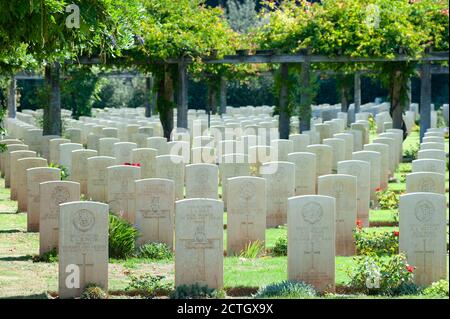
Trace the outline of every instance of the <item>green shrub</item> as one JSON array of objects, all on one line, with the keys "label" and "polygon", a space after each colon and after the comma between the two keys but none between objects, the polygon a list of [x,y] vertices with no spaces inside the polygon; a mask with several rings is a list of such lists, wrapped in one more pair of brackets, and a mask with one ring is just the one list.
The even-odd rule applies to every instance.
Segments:
[{"label": "green shrub", "polygon": [[158,260],[171,259],[173,256],[172,250],[166,244],[162,243],[148,243],[143,245],[138,248],[136,253],[136,257],[141,258],[145,258],[149,259]]},{"label": "green shrub", "polygon": [[403,160],[404,163],[408,162],[412,162],[413,160],[417,159],[418,152],[420,149],[420,145],[418,142],[417,144],[408,149],[407,149],[404,151]]},{"label": "green shrub", "polygon": [[223,290],[217,290],[206,287],[208,286],[203,286],[196,283],[192,285],[181,285],[177,287],[170,295],[170,299],[198,299],[219,298],[224,298],[225,296]]},{"label": "green shrub", "polygon": [[302,298],[313,297],[317,295],[315,289],[310,285],[303,282],[289,281],[290,280],[272,284],[260,288],[257,293],[252,297],[257,298],[269,298],[273,297],[290,298]]},{"label": "green shrub", "polygon": [[272,254],[275,256],[287,256],[287,236],[282,236],[284,237],[279,237],[276,241],[274,247],[272,251]]},{"label": "green shrub", "polygon": [[49,167],[53,168],[57,168],[60,169],[60,180],[65,180],[69,177],[69,173],[68,170],[65,166],[56,164],[55,163],[51,163],[50,162]]},{"label": "green shrub", "polygon": [[53,249],[41,255],[38,254],[33,256],[32,259],[33,262],[38,263],[36,262],[51,263],[58,262],[58,252],[56,248],[53,248]]},{"label": "green shrub", "polygon": [[376,194],[378,201],[378,202],[380,209],[392,210],[398,208],[399,198],[397,194],[393,191],[388,189],[385,190],[377,189]]},{"label": "green shrub", "polygon": [[449,284],[448,280],[441,280],[431,284],[431,285],[423,290],[423,295],[440,297],[449,296]]},{"label": "green shrub", "polygon": [[108,297],[107,293],[100,287],[95,284],[90,283],[86,286],[83,291],[80,298],[83,299],[107,299]]},{"label": "green shrub", "polygon": [[363,256],[354,258],[354,266],[347,270],[350,279],[349,286],[353,289],[359,292],[370,295],[378,294],[383,295],[397,295],[403,292],[406,288],[410,288],[412,283],[414,267],[407,264],[406,257],[402,254],[384,258],[377,256]]},{"label": "green shrub", "polygon": [[171,284],[163,281],[167,278],[164,276],[155,276],[148,274],[137,276],[132,274],[128,274],[130,281],[129,285],[124,289],[127,291],[137,291],[139,294],[148,298],[153,298],[159,293],[163,293],[168,291],[172,288]]},{"label": "green shrub", "polygon": [[371,256],[375,255],[379,256],[386,255],[393,255],[398,253],[399,242],[398,239],[399,234],[398,231],[388,232],[390,231],[378,232],[373,232],[365,230],[366,229],[356,228],[354,232],[355,243],[358,255],[364,255]]},{"label": "green shrub", "polygon": [[257,240],[257,241],[252,242],[248,243],[244,249],[240,252],[240,257],[245,258],[253,259],[258,257],[264,254],[265,247],[264,243],[261,242]]},{"label": "green shrub", "polygon": [[370,114],[368,118],[369,125],[369,129],[371,133],[376,133],[377,128],[376,127],[376,122],[372,114]]},{"label": "green shrub", "polygon": [[125,259],[133,255],[135,251],[135,241],[138,236],[138,231],[130,224],[124,219],[113,214],[109,214],[109,258]]}]

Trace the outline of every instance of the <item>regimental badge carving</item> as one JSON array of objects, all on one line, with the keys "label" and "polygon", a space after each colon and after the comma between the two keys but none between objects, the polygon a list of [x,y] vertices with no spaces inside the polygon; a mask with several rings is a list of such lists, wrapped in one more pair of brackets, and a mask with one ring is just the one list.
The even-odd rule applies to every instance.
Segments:
[{"label": "regimental badge carving", "polygon": [[435,211],[434,205],[431,202],[427,200],[421,200],[416,204],[415,213],[417,220],[423,223],[429,222],[433,219],[432,218]]},{"label": "regimental badge carving", "polygon": [[430,177],[425,177],[421,179],[419,183],[419,191],[424,192],[434,192],[435,190],[435,184],[432,178]]},{"label": "regimental badge carving", "polygon": [[153,213],[155,213],[159,211],[160,209],[160,199],[159,197],[153,196],[150,201],[150,208]]},{"label": "regimental badge carving", "polygon": [[68,202],[70,198],[70,193],[66,187],[60,186],[56,186],[50,196],[51,200],[50,207],[50,215],[56,215],[58,210],[59,210],[59,205],[63,203]]},{"label": "regimental badge carving", "polygon": [[315,224],[321,220],[323,216],[323,210],[320,204],[312,202],[305,205],[302,209],[301,213],[303,217],[304,220],[310,224]]},{"label": "regimental badge carving", "polygon": [[256,188],[254,184],[252,182],[246,181],[241,186],[239,190],[239,195],[241,199],[247,202],[249,201],[255,196]]},{"label": "regimental badge carving", "polygon": [[82,232],[86,232],[90,230],[94,226],[95,222],[95,218],[94,214],[90,211],[85,209],[81,209],[81,210],[75,212],[72,217],[72,222],[75,228],[80,231]]}]

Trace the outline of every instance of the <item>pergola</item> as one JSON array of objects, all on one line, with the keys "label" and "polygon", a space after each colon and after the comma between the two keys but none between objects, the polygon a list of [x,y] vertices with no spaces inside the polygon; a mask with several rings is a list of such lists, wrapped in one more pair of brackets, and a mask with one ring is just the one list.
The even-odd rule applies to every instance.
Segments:
[{"label": "pergola", "polygon": [[[420,116],[420,140],[431,125],[431,74],[448,74],[448,68],[437,65],[432,65],[432,62],[449,61],[449,52],[430,52],[418,58],[405,55],[397,55],[391,59],[375,57],[364,58],[343,56],[329,57],[321,55],[311,55],[306,53],[298,54],[282,54],[264,53],[249,55],[242,54],[225,56],[221,59],[211,58],[205,58],[201,61],[206,64],[281,64],[281,79],[287,79],[289,66],[293,64],[301,64],[301,85],[307,87],[310,80],[312,63],[354,63],[399,62],[415,61],[420,64],[419,68],[421,81]],[[187,65],[194,62],[189,58],[180,58],[157,62],[157,63],[178,64],[177,105],[177,128],[187,128],[188,94]],[[279,130],[281,137],[289,135],[289,117],[287,111],[287,99],[288,95],[287,80],[281,82],[279,106],[280,112]],[[365,70],[355,72],[354,79],[355,91],[354,95],[355,113],[359,112],[361,101],[361,75]],[[98,58],[81,58],[80,60],[72,63],[87,64],[100,64],[104,63]],[[139,76],[139,73],[126,73],[121,75],[119,71],[115,76],[128,77]],[[30,76],[18,74],[15,79],[31,78]],[[15,114],[15,105],[9,105],[10,114]],[[15,90],[14,80],[10,90]],[[221,85],[222,91],[225,86]],[[148,63],[155,63],[153,60]]]}]

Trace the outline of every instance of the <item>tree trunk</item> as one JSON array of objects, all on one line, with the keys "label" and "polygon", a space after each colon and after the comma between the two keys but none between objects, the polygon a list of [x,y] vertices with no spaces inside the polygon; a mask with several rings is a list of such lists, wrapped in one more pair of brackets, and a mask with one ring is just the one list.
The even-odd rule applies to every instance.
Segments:
[{"label": "tree trunk", "polygon": [[[354,112],[355,114],[360,112],[361,100],[361,82],[360,73],[356,72],[354,76]],[[351,120],[354,121],[354,119]]]},{"label": "tree trunk", "polygon": [[407,104],[406,106],[406,110],[410,110],[410,106],[412,102],[412,96],[411,83],[411,79],[410,77],[407,81],[408,98]]},{"label": "tree trunk", "polygon": [[47,86],[48,94],[48,103],[44,106],[43,123],[43,135],[62,135],[61,116],[61,109],[60,86],[60,63],[55,63],[51,65],[49,64],[45,66],[45,77]]},{"label": "tree trunk", "polygon": [[161,124],[163,127],[164,135],[169,141],[171,133],[173,129],[173,81],[170,72],[166,68],[166,67],[163,74],[159,80],[158,89],[158,107],[160,118]]},{"label": "tree trunk", "polygon": [[390,97],[391,103],[390,110],[390,114],[392,118],[393,124],[393,128],[399,129],[403,129],[403,109],[404,105],[402,105],[402,85],[405,83],[402,83],[402,76],[401,71],[396,70],[391,74],[392,80],[391,78]]},{"label": "tree trunk", "polygon": [[299,129],[300,133],[310,130],[311,113],[312,113],[311,107],[312,99],[312,92],[310,92],[311,86],[310,62],[308,58],[306,58],[305,62],[302,63],[300,80],[302,89],[300,105],[299,125]]},{"label": "tree trunk", "polygon": [[420,142],[422,142],[423,137],[427,130],[427,129],[431,127],[431,66],[429,62],[424,61],[421,67],[421,80],[420,103]]},{"label": "tree trunk", "polygon": [[222,76],[220,80],[220,115],[225,114],[226,114],[227,98],[227,80],[226,78]]},{"label": "tree trunk", "polygon": [[208,89],[208,102],[210,110],[210,111],[212,114],[216,114],[217,110],[217,90],[215,85],[213,84],[209,84]]},{"label": "tree trunk", "polygon": [[16,116],[16,81],[13,76],[12,78],[9,89],[8,100],[8,118],[15,118]]},{"label": "tree trunk", "polygon": [[178,77],[177,88],[178,92],[177,97],[177,128],[183,128],[188,129],[188,121],[187,117],[188,111],[188,98],[187,75],[187,71],[185,63],[178,63]]},{"label": "tree trunk", "polygon": [[340,89],[341,107],[341,112],[347,112],[348,110],[348,97],[347,99],[348,93],[348,89],[345,85],[341,85],[343,86]]},{"label": "tree trunk", "polygon": [[152,95],[153,85],[153,77],[151,76],[149,76],[145,78],[146,83],[145,96],[145,117],[150,118],[152,115],[152,103],[151,99],[153,99],[153,93]]},{"label": "tree trunk", "polygon": [[289,67],[287,63],[281,63],[281,82],[279,96],[279,134],[281,139],[289,139],[290,123],[290,117],[288,107],[288,91],[289,71]]}]

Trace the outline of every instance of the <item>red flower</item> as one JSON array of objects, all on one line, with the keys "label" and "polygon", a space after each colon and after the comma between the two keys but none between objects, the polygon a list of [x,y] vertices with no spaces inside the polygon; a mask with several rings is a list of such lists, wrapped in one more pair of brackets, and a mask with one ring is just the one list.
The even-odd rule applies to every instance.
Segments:
[{"label": "red flower", "polygon": [[399,236],[399,231],[393,231],[394,236],[397,237]]},{"label": "red flower", "polygon": [[357,219],[356,222],[356,227],[359,229],[363,228],[362,227],[362,221],[359,219]]},{"label": "red flower", "polygon": [[383,190],[379,187],[374,190],[377,192],[379,192]]},{"label": "red flower", "polygon": [[413,272],[415,268],[415,267],[410,265],[406,265],[407,270],[409,273],[413,273]]}]

